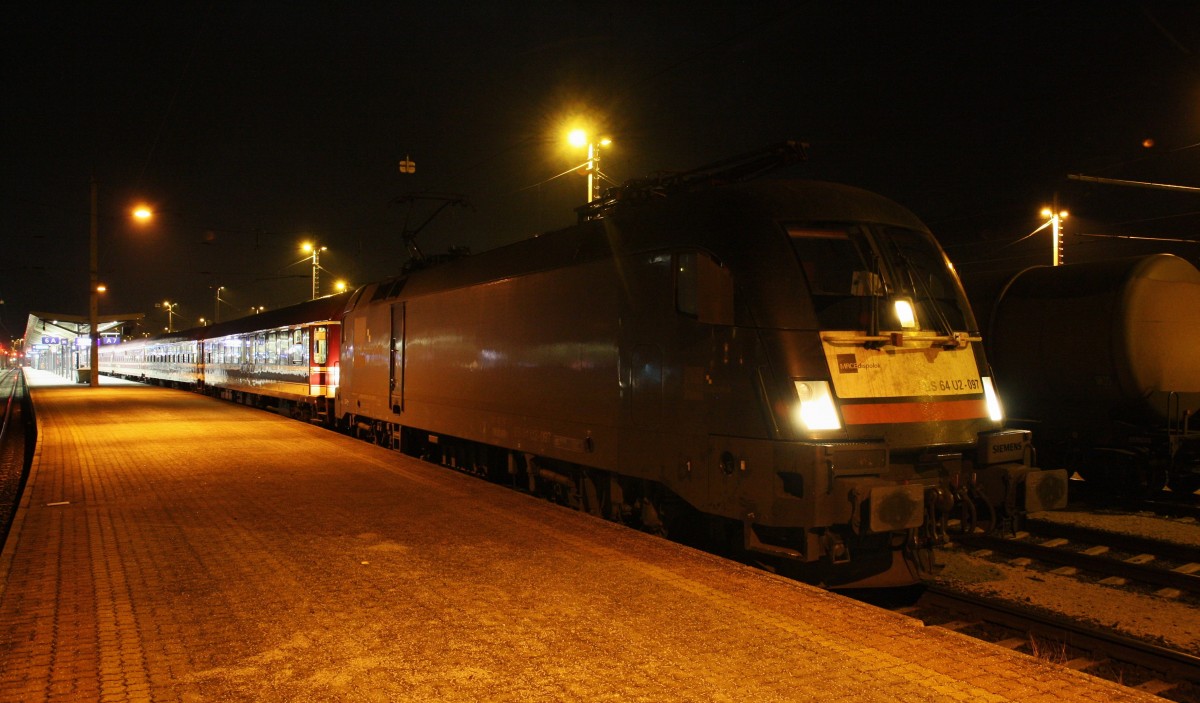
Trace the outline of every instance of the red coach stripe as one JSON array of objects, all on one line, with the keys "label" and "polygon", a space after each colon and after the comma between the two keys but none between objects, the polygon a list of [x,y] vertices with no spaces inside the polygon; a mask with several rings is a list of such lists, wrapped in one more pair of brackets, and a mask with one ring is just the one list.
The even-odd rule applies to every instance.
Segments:
[{"label": "red coach stripe", "polygon": [[843,404],[841,410],[847,425],[923,422],[945,420],[963,420],[983,418],[988,416],[986,404],[983,399],[966,400],[860,404]]}]

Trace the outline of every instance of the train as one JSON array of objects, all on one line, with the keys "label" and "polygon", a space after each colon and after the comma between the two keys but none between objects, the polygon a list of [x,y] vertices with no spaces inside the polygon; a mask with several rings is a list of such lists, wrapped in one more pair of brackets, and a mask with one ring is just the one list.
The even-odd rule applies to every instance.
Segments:
[{"label": "train", "polygon": [[1092,497],[1154,495],[1165,489],[1188,495],[1200,489],[1200,330],[1200,270],[1185,259],[1168,253],[966,276],[967,289],[981,322],[989,358],[1003,387],[1010,425],[1032,430],[1041,465],[1063,467],[1090,485]]},{"label": "train", "polygon": [[[668,537],[714,544],[772,569],[830,587],[902,585],[920,580],[930,545],[947,539],[947,525],[995,524],[1066,504],[1066,473],[1036,468],[1030,431],[1007,428],[975,319],[956,273],[931,232],[914,214],[882,196],[846,185],[781,178],[753,178],[766,162],[796,153],[792,145],[678,176],[630,181],[580,210],[579,223],[493,250],[423,268],[361,287],[329,308],[251,318],[138,345],[184,344],[191,368],[167,373],[163,353],[122,356],[122,344],[103,349],[101,372],[192,387],[307,417],[394,449],[497,481],[595,515]],[[278,397],[267,385],[253,391],[228,368],[213,376],[211,349],[297,335],[310,322],[341,346],[323,368],[333,383],[321,397]]]}]

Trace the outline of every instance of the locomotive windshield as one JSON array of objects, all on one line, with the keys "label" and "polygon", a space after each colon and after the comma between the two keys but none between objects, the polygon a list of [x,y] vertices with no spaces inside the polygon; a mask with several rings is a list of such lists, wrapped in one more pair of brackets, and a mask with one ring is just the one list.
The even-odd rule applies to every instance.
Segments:
[{"label": "locomotive windshield", "polygon": [[[820,325],[823,329],[862,330],[873,328],[872,319],[883,329],[920,329],[946,333],[967,328],[966,307],[956,279],[940,250],[927,234],[900,227],[846,223],[816,223],[789,226],[787,230],[809,288]],[[896,305],[880,305],[880,298],[901,302]]]}]

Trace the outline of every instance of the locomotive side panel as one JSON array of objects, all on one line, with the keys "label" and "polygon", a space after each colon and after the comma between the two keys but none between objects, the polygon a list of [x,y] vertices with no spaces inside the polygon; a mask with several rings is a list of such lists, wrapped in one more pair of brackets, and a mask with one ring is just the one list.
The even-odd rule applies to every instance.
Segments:
[{"label": "locomotive side panel", "polygon": [[356,305],[344,318],[341,331],[340,372],[340,390],[338,396],[338,417],[345,418],[359,415],[371,418],[382,419],[388,418],[391,412],[389,400],[390,371],[393,324],[390,305],[370,302],[382,284],[366,286]]},{"label": "locomotive side panel", "polygon": [[607,260],[533,274],[403,300],[405,315],[403,412],[391,414],[399,423],[517,450],[604,468],[614,468],[622,390],[618,379],[619,289],[613,286],[613,265]]}]

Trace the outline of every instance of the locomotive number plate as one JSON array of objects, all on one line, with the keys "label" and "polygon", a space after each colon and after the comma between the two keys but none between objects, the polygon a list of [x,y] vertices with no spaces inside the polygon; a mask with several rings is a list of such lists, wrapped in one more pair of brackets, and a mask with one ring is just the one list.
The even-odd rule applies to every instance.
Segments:
[{"label": "locomotive number plate", "polygon": [[938,346],[887,347],[871,350],[858,344],[838,343],[838,337],[855,337],[858,333],[824,332],[823,347],[837,396],[841,399],[936,396],[978,395],[984,392],[971,346],[948,349]]}]

